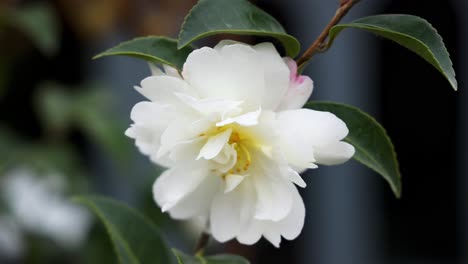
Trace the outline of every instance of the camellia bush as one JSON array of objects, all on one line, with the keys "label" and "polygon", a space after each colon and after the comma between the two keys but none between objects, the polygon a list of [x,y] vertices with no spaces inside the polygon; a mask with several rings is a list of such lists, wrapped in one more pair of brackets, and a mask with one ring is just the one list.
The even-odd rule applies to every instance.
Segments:
[{"label": "camellia bush", "polygon": [[[286,32],[278,21],[246,0],[200,0],[185,18],[178,39],[156,36],[141,37],[120,44],[96,56],[131,56],[147,61],[153,73],[134,88],[147,99],[134,105],[130,115],[133,122],[124,134],[134,140],[136,147],[153,162],[167,169],[158,177],[153,186],[155,204],[174,219],[197,219],[205,222],[205,228],[192,254],[170,249],[161,237],[157,227],[139,213],[118,202],[102,197],[77,197],[76,201],[88,206],[104,223],[112,240],[120,263],[249,263],[244,257],[229,255],[204,256],[204,250],[210,237],[221,243],[234,239],[243,244],[253,245],[263,237],[278,248],[282,239],[293,240],[300,234],[304,224],[305,206],[297,189],[307,187],[300,174],[308,169],[317,169],[319,165],[334,165],[343,163],[352,158],[380,174],[389,184],[396,197],[400,197],[401,191],[400,173],[393,145],[385,130],[375,119],[355,107],[333,102],[307,102],[313,90],[313,80],[301,73],[314,56],[330,49],[340,32],[348,28],[360,29],[390,40],[412,51],[428,62],[447,79],[453,89],[457,90],[457,83],[450,59],[441,37],[426,20],[412,15],[380,15],[367,17],[345,24],[338,24],[358,0],[341,0],[332,19],[308,49],[299,56],[300,42]],[[283,56],[271,42],[264,42],[251,45],[227,39],[221,41],[213,47],[196,47],[196,40],[219,34],[252,35],[275,38],[285,52]]]}]

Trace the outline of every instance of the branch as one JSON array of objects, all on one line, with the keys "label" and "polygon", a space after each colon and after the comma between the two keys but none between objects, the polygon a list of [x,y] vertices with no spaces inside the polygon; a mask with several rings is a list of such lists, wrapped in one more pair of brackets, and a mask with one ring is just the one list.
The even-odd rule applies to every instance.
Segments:
[{"label": "branch", "polygon": [[332,19],[313,43],[304,53],[298,60],[297,58],[297,63],[298,67],[299,67],[309,61],[312,57],[314,55],[325,47],[324,43],[327,38],[329,34],[330,29],[341,21],[341,20],[356,3],[361,0],[340,0],[340,5]]},{"label": "branch", "polygon": [[203,231],[195,247],[194,251],[196,256],[202,256],[204,253],[205,249],[208,244],[210,236],[208,233],[204,232]]}]

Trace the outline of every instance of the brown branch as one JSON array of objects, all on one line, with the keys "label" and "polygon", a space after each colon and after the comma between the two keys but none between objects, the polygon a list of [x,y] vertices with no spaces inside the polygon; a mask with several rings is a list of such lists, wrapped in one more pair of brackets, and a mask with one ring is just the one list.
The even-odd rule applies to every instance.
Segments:
[{"label": "brown branch", "polygon": [[341,20],[348,12],[359,0],[340,0],[340,5],[332,19],[313,43],[304,53],[298,60],[297,58],[297,64],[299,67],[311,59],[313,55],[314,55],[325,47],[324,43],[327,38],[329,34],[330,29],[341,21]]},{"label": "brown branch", "polygon": [[208,233],[204,232],[203,231],[195,247],[194,251],[196,256],[202,256],[204,253],[205,249],[208,244],[210,236]]}]

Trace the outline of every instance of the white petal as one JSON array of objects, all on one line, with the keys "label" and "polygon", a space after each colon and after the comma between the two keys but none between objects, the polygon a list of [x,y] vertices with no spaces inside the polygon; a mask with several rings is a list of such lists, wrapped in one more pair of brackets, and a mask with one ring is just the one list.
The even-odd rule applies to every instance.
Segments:
[{"label": "white petal", "polygon": [[139,102],[132,108],[130,116],[132,120],[135,123],[139,125],[143,125],[147,127],[158,127],[163,128],[167,126],[170,121],[174,119],[174,114],[167,105],[162,105],[157,103],[149,102]]},{"label": "white petal", "polygon": [[291,168],[287,168],[286,174],[287,172],[288,179],[297,185],[302,188],[304,188],[306,187],[306,183],[305,182],[299,174],[299,173],[294,170]]},{"label": "white petal", "polygon": [[208,215],[212,202],[212,200],[218,189],[222,181],[220,177],[214,175],[210,175],[204,178],[204,179],[194,191],[187,195],[182,199],[173,207],[169,211],[172,218],[177,219],[186,219],[191,218],[197,216]]},{"label": "white petal", "polygon": [[317,166],[313,164],[316,160],[315,155],[315,147],[326,146],[332,143],[337,142],[342,139],[348,134],[348,130],[344,122],[331,113],[317,111],[306,109],[297,109],[280,112],[277,117],[277,127],[280,137],[280,146],[283,153],[288,162],[293,165],[300,168],[313,168]]},{"label": "white petal", "polygon": [[171,149],[181,142],[185,142],[199,137],[202,132],[206,131],[209,125],[209,122],[201,122],[204,120],[199,120],[193,121],[192,117],[182,117],[172,121],[164,131],[161,137],[161,147],[158,151],[158,157],[160,157],[171,151]]},{"label": "white petal", "polygon": [[216,164],[214,169],[215,169],[222,173],[225,173],[232,169],[237,162],[237,153],[233,146],[228,144],[226,144],[221,152],[216,157],[212,159]]},{"label": "white petal", "polygon": [[302,230],[304,225],[305,215],[305,207],[302,199],[296,187],[290,184],[290,191],[292,195],[293,201],[293,205],[291,210],[287,217],[282,220],[278,222],[276,227],[283,237],[289,240],[295,239],[299,235]]},{"label": "white petal", "polygon": [[166,170],[158,177],[153,186],[153,195],[156,202],[161,207],[163,212],[169,210],[188,194],[195,190],[205,177],[209,177],[209,168],[206,166],[202,166],[201,163],[197,163],[198,167],[192,164],[188,165],[182,165]]},{"label": "white petal", "polygon": [[350,159],[354,155],[355,151],[353,146],[345,142],[335,142],[325,146],[316,147],[315,151],[315,155],[317,163],[327,165],[334,165],[343,163]]},{"label": "white petal", "polygon": [[255,180],[255,185],[257,193],[257,198],[255,219],[260,220],[269,220],[277,222],[286,217],[292,208],[292,199],[290,191],[288,187],[289,183],[281,178],[275,179],[261,175],[251,175]]},{"label": "white petal", "polygon": [[280,111],[292,109],[298,109],[304,106],[307,101],[312,93],[313,89],[313,82],[310,77],[306,76],[300,76],[298,81],[291,83],[287,92],[277,109],[277,111]]},{"label": "white petal", "polygon": [[201,137],[197,138],[177,143],[170,151],[170,155],[169,156],[171,160],[179,162],[185,162],[194,161],[198,155],[205,142],[205,138]]},{"label": "white petal", "polygon": [[165,75],[160,76],[151,76],[146,78],[141,81],[141,88],[136,86],[134,88],[144,96],[152,101],[156,101],[167,104],[172,104],[176,105],[181,104],[179,100],[175,95],[175,93],[184,93],[194,95],[193,89],[183,80],[178,78]]},{"label": "white petal", "polygon": [[242,203],[239,201],[242,201],[242,192],[237,190],[227,193],[221,191],[214,197],[211,209],[210,221],[212,234],[215,239],[220,242],[225,242],[237,236],[239,232],[241,224],[241,209]]},{"label": "white petal", "polygon": [[244,101],[244,109],[252,111],[260,106],[265,92],[264,75],[262,66],[257,53],[254,49],[245,45],[228,45],[221,48],[219,51],[206,47],[193,51],[188,57],[184,66],[182,74],[184,78],[191,86],[195,88],[201,98],[225,99],[235,101]]},{"label": "white petal", "polygon": [[241,175],[231,174],[227,174],[225,178],[225,188],[224,192],[227,193],[232,191],[243,181],[245,177],[248,177],[245,175]]},{"label": "white petal", "polygon": [[272,110],[276,109],[285,95],[288,89],[289,85],[289,71],[288,67],[285,63],[272,43],[264,42],[266,43],[261,43],[252,47],[257,51],[260,61],[262,64],[264,70],[265,86],[267,90],[263,99],[262,108],[268,110]]},{"label": "white petal", "polygon": [[207,159],[208,160],[213,158],[219,154],[223,148],[228,142],[232,132],[232,128],[227,130],[214,136],[209,137],[208,141],[206,143],[202,148],[197,158],[197,160],[201,158]]},{"label": "white petal", "polygon": [[281,236],[279,232],[276,230],[271,230],[273,231],[268,230],[263,233],[264,237],[277,248],[279,248],[281,240]]},{"label": "white petal", "polygon": [[219,114],[219,118],[223,118],[225,114],[230,113],[238,113],[242,110],[238,107],[244,102],[240,101],[233,101],[221,99],[210,99],[212,98],[204,99],[198,99],[189,95],[180,93],[175,93],[178,98],[186,104],[190,106],[195,110],[202,114],[207,115],[213,114],[215,113]]},{"label": "white petal", "polygon": [[258,120],[260,116],[261,112],[261,109],[256,110],[258,111],[253,112],[249,112],[239,116],[232,118],[228,118],[220,122],[216,123],[216,126],[220,127],[229,124],[236,123],[242,126],[254,126],[258,124]]},{"label": "white petal", "polygon": [[214,49],[219,52],[224,46],[236,44],[239,45],[249,46],[249,45],[244,43],[233,40],[227,39],[223,39],[212,49]]},{"label": "white petal", "polygon": [[166,74],[166,75],[174,77],[181,78],[181,77],[178,70],[175,68],[171,66],[164,64],[163,67],[164,71]]},{"label": "white petal", "polygon": [[164,75],[164,74],[160,68],[155,64],[151,62],[148,62],[148,63],[151,73],[152,76],[159,76]]}]

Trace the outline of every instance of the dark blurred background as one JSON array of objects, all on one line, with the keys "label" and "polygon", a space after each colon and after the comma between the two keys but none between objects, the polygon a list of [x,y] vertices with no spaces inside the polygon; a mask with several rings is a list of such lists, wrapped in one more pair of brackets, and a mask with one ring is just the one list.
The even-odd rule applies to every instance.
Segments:
[{"label": "dark blurred background", "polygon": [[[0,4],[0,263],[117,263],[103,227],[92,216],[68,200],[72,194],[97,193],[125,201],[148,215],[160,226],[172,246],[190,251],[199,230],[192,224],[176,222],[161,213],[152,200],[150,186],[161,170],[150,163],[122,133],[130,123],[129,114],[133,104],[144,99],[131,88],[151,73],[145,63],[135,59],[119,57],[91,60],[92,56],[125,40],[144,35],[161,35],[176,36],[185,15],[196,1],[146,0],[70,0],[36,1],[2,0]],[[468,2],[461,0],[443,1],[363,0],[350,12],[345,21],[363,16],[384,13],[406,13],[420,16],[428,20],[442,36],[451,55],[459,83],[459,92],[454,92],[447,82],[434,68],[412,53],[390,42],[356,30],[345,31],[327,53],[317,55],[305,72],[316,82],[312,100],[331,100],[355,105],[374,116],[387,130],[395,145],[402,173],[403,193],[401,200],[395,199],[388,186],[381,177],[354,161],[335,167],[325,167],[307,172],[304,177],[309,187],[302,191],[307,210],[306,225],[300,237],[293,241],[283,241],[279,251],[265,241],[249,247],[232,242],[222,245],[212,244],[211,252],[228,251],[246,256],[254,263],[368,264],[379,263],[468,263],[468,138],[468,95],[464,85],[468,80],[468,17]],[[291,35],[298,37],[305,49],[317,36],[335,12],[338,0],[256,0],[256,4],[277,18]],[[31,212],[30,207],[42,208],[39,213]],[[215,38],[199,44],[215,43]],[[243,41],[259,41],[244,37]],[[70,226],[77,230],[68,234]]]}]

